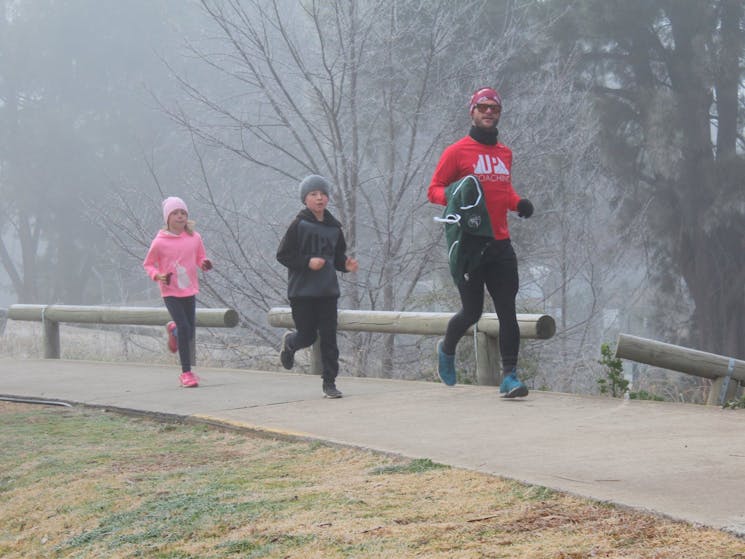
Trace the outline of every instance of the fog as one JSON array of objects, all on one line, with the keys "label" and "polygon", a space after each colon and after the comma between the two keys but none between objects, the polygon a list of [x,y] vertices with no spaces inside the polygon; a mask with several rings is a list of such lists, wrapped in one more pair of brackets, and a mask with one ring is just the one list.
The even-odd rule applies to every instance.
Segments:
[{"label": "fog", "polygon": [[[160,200],[172,194],[185,199],[216,268],[204,278],[199,305],[237,308],[245,345],[276,349],[281,332],[266,325],[266,309],[286,303],[285,270],[274,260],[278,241],[299,208],[297,182],[310,172],[328,176],[334,186],[330,209],[344,225],[350,250],[360,261],[360,273],[343,278],[340,308],[456,311],[459,299],[448,274],[442,229],[432,219],[442,209],[427,202],[426,189],[442,149],[465,134],[470,124],[466,101],[476,86],[497,86],[504,100],[499,139],[514,151],[513,182],[518,193],[532,200],[537,211],[530,220],[509,219],[520,268],[519,312],[551,313],[560,328],[551,342],[523,342],[522,359],[535,387],[578,392],[595,392],[601,343],[613,343],[621,331],[745,359],[745,206],[742,111],[743,6],[708,0],[689,10],[649,0],[631,22],[624,10],[593,0],[578,4],[561,0],[526,2],[367,1],[109,0],[0,0],[0,307],[15,303],[161,305],[157,287],[145,276],[140,263],[161,224]],[[434,342],[404,336],[344,335],[350,375],[419,378],[426,376]],[[685,399],[692,383],[699,399],[697,380],[663,378],[658,389],[669,399]],[[236,357],[235,366],[261,366],[251,352]],[[656,49],[632,37],[655,32]]]}]

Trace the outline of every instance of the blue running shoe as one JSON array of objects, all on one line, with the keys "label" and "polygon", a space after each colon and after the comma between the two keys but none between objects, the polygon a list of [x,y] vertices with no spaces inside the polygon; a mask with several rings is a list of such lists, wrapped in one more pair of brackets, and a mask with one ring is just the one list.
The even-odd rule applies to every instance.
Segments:
[{"label": "blue running shoe", "polygon": [[453,386],[456,384],[455,355],[447,355],[442,349],[443,340],[439,340],[437,343],[438,365],[438,377],[441,382],[448,386]]},{"label": "blue running shoe", "polygon": [[505,375],[500,387],[500,392],[504,398],[511,398],[526,397],[529,391],[525,384],[518,379],[515,368],[510,373]]}]

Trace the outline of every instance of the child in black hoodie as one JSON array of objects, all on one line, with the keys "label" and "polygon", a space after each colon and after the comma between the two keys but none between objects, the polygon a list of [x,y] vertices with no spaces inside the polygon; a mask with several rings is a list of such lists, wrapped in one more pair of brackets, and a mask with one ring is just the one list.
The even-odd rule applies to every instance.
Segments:
[{"label": "child in black hoodie", "polygon": [[288,332],[283,335],[280,359],[284,368],[289,369],[293,368],[295,351],[312,345],[320,334],[323,387],[324,396],[331,398],[339,398],[343,395],[336,387],[335,382],[338,372],[337,319],[337,304],[340,293],[336,271],[355,272],[359,269],[357,260],[346,256],[346,244],[340,223],[327,209],[330,187],[326,179],[318,175],[309,175],[300,182],[300,197],[305,207],[291,223],[280,244],[277,253],[277,260],[288,269],[288,296],[297,332]]}]

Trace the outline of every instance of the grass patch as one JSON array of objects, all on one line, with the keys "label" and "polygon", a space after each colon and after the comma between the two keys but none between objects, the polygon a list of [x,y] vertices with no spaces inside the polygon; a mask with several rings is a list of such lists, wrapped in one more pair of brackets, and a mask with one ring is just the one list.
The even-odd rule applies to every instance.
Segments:
[{"label": "grass patch", "polygon": [[726,559],[745,558],[745,542],[726,533],[670,521],[478,473],[451,468],[427,459],[414,460],[314,443],[281,441],[187,425],[167,425],[144,419],[114,415],[101,410],[34,406],[0,402],[0,554],[3,558],[212,559],[235,558],[478,558],[529,557],[533,559],[585,558]]},{"label": "grass patch", "polygon": [[412,473],[420,473],[432,470],[445,469],[449,468],[449,466],[433,462],[431,459],[415,459],[408,462],[408,463],[384,466],[376,468],[371,471],[371,474],[375,475],[379,475],[403,473],[409,474]]}]

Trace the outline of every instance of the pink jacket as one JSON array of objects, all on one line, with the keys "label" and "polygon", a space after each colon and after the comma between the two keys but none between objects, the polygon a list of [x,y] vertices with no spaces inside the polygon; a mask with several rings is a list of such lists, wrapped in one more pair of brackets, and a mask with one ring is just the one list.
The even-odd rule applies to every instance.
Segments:
[{"label": "pink jacket", "polygon": [[155,281],[155,275],[172,273],[169,285],[159,281],[161,293],[163,297],[169,296],[184,297],[195,295],[199,292],[198,270],[207,257],[201,236],[196,231],[191,235],[185,232],[177,235],[161,229],[152,242],[144,261],[143,266],[149,277]]}]

